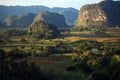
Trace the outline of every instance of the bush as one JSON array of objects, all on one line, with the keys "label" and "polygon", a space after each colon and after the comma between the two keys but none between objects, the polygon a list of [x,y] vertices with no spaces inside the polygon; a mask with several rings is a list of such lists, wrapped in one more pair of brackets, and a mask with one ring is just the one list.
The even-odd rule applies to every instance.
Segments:
[{"label": "bush", "polygon": [[[0,50],[0,80],[49,80],[47,77],[42,74],[39,66],[38,66],[34,63],[29,63],[25,61],[17,63],[13,60],[10,58],[8,57],[10,56],[6,56],[4,51],[2,50]],[[16,53],[16,50],[15,51]]]},{"label": "bush", "polygon": [[26,53],[22,51],[20,51],[20,50],[16,48],[17,49],[14,49],[7,53],[7,56],[14,58],[12,59],[22,58],[26,57]]}]

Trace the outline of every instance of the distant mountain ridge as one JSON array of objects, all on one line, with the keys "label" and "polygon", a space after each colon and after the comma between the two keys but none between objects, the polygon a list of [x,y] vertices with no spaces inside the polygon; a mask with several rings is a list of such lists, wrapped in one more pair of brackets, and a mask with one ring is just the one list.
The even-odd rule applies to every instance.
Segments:
[{"label": "distant mountain ridge", "polygon": [[77,21],[78,10],[77,10],[73,8],[65,8],[55,7],[51,9],[53,10],[51,11],[59,13],[65,16],[66,22],[69,23],[75,23],[76,19]]},{"label": "distant mountain ridge", "polygon": [[67,26],[65,19],[65,17],[61,14],[53,12],[47,11],[42,11],[37,14],[30,13],[26,14],[18,15],[20,16],[15,15],[9,16],[1,23],[2,28],[11,28],[15,27],[13,28],[17,27],[15,28],[20,27],[18,28],[22,27],[20,28],[26,28],[31,25],[37,21],[43,21],[48,23],[52,23],[53,24],[59,28],[66,28]]},{"label": "distant mountain ridge", "polygon": [[13,15],[19,15],[27,13],[31,13],[36,14],[40,12],[41,11],[47,11],[56,12],[64,15],[66,20],[66,22],[70,23],[74,23],[77,18],[78,12],[78,10],[73,8],[61,8],[59,7],[51,8],[44,6],[4,6],[0,5],[0,21],[1,21],[5,20],[8,16]]}]

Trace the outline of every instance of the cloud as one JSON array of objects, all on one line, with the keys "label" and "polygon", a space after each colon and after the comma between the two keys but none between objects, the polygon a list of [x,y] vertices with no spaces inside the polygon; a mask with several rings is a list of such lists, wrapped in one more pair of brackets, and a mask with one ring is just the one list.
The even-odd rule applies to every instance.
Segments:
[{"label": "cloud", "polygon": [[77,7],[77,5],[81,5],[81,1],[79,0],[50,0],[52,1],[49,0],[48,2],[46,1],[47,2],[42,2],[41,4],[51,7],[56,7],[54,6],[61,7],[59,6],[64,7]]}]

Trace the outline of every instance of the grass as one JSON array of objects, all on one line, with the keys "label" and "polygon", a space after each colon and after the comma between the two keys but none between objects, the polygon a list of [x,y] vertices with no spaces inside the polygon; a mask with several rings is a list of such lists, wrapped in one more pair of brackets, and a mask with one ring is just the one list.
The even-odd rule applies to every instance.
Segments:
[{"label": "grass", "polygon": [[[14,48],[22,46],[29,47],[40,48],[38,47],[45,46],[57,46],[55,45],[61,41],[65,43],[69,43],[74,42],[81,40],[91,40],[101,42],[118,42],[119,44],[120,40],[120,31],[119,31],[120,29],[109,29],[107,30],[106,30],[105,34],[94,34],[90,31],[76,32],[68,32],[70,33],[66,32],[62,32],[61,34],[61,38],[59,40],[58,38],[54,39],[49,39],[47,40],[43,39],[35,41],[31,40],[30,40],[24,36],[18,37],[19,36],[15,37],[11,37],[12,42],[9,42],[4,44],[0,44],[0,48],[6,51],[9,51]],[[23,38],[27,40],[29,42],[25,43],[21,43],[20,40],[23,39]]]},{"label": "grass", "polygon": [[[32,52],[33,51],[33,53],[37,53],[37,49],[39,54],[40,53],[39,48],[39,47],[44,46],[57,46],[55,45],[61,41],[65,43],[69,43],[76,42],[74,43],[70,45],[78,45],[81,43],[77,43],[76,41],[83,40],[92,40],[100,42],[115,42],[119,43],[120,41],[120,35],[119,37],[120,32],[115,30],[110,29],[110,30],[107,31],[105,35],[103,34],[94,34],[88,31],[80,32],[70,32],[69,34],[67,33],[60,33],[62,34],[62,38],[61,39],[55,38],[57,39],[51,39],[45,40],[43,39],[35,41],[31,40],[26,39],[28,38],[22,37],[13,37],[13,39],[10,39],[14,42],[10,43],[2,44],[1,43],[0,48],[6,51],[7,52],[11,51],[14,48],[19,48],[21,46],[25,46],[25,48],[24,49],[20,49],[27,52],[28,51]],[[81,80],[85,80],[86,77],[80,73],[72,71],[73,72],[67,71],[67,69],[68,67],[72,65],[73,65],[72,59],[71,61],[72,56],[77,56],[73,53],[64,53],[59,54],[52,54],[48,57],[32,57],[15,60],[18,62],[26,60],[29,62],[34,62],[38,64],[36,65],[39,65],[42,71],[45,75],[47,74],[51,75],[50,74],[55,76],[55,78],[61,78],[59,79],[55,79],[58,80],[63,80],[61,79],[68,80],[77,80],[81,78]],[[27,43],[21,43],[20,40],[22,39],[24,38],[29,42]],[[87,51],[85,52],[84,52],[83,56],[88,56],[89,51],[88,53]],[[32,50],[31,48],[36,48]],[[35,49],[36,52],[34,52]],[[115,36],[116,35],[118,36]]]},{"label": "grass", "polygon": [[0,45],[0,47],[14,47],[25,46],[29,47],[30,46],[34,47],[47,46],[56,46],[53,44],[44,44],[36,43],[30,44],[32,43],[24,44],[19,43],[21,44],[18,43],[15,43],[13,44],[6,44]]},{"label": "grass", "polygon": [[33,57],[35,58],[30,58],[16,59],[16,63],[17,61],[18,63],[22,61],[27,61],[31,63],[32,62],[33,62],[37,63],[40,67],[43,73],[47,73],[47,74],[51,73],[56,74],[62,74],[65,70],[66,72],[67,67],[71,65],[72,63],[72,61],[68,58],[61,57],[63,58],[59,57],[58,56],[59,60],[59,62],[57,59],[57,61],[53,59],[50,57]]},{"label": "grass", "polygon": [[120,29],[109,29],[107,30],[106,30],[104,34],[98,33],[97,34],[92,32],[93,31],[89,31],[77,32],[63,33],[62,32],[62,37],[64,37],[64,39],[69,40],[71,42],[77,41],[80,40],[94,40],[100,42],[120,42]]}]

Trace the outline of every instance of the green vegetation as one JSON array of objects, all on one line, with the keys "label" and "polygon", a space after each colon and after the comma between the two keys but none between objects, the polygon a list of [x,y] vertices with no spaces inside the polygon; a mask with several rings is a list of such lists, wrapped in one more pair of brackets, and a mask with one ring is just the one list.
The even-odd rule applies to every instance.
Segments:
[{"label": "green vegetation", "polygon": [[47,39],[59,37],[59,31],[58,31],[56,26],[52,24],[44,22],[45,21],[37,21],[33,23],[29,29],[29,31],[28,35],[30,35],[32,37],[36,39],[44,39],[42,38]]},{"label": "green vegetation", "polygon": [[[41,38],[34,39],[34,37],[32,37],[32,32],[34,33],[38,31],[42,32],[45,27],[45,33],[52,29],[50,28],[53,27],[52,30],[58,29],[52,26],[50,27],[47,26],[51,25],[51,24],[40,21],[32,25],[36,25],[38,26],[34,27],[36,28],[30,27],[31,36],[30,33],[26,35],[27,31],[26,30],[16,29],[6,29],[0,30],[0,33],[2,33],[0,40],[0,79],[3,80],[29,80],[27,79],[34,80],[40,80],[38,79],[45,80],[67,80],[65,79],[72,80],[80,80],[78,79],[85,80],[119,80],[120,64],[120,56],[119,35],[119,28],[112,28],[106,29],[103,31],[91,30],[87,30],[87,29],[80,32],[74,32],[66,30],[62,30],[59,34],[59,38],[55,37],[56,38],[52,37],[46,38],[46,34],[45,37]],[[5,32],[11,34],[6,37],[7,36],[3,36]],[[36,24],[38,23],[39,24],[40,22],[40,26]],[[58,30],[56,31],[59,32]],[[9,32],[12,31],[14,32]],[[15,32],[14,34],[12,33]],[[22,33],[25,32],[24,34]]]},{"label": "green vegetation", "polygon": [[[8,80],[10,80],[7,78],[16,79],[18,78],[15,74],[21,74],[18,79],[23,79],[23,78],[32,80],[34,79],[38,80],[40,77],[40,79],[55,80],[63,80],[67,79],[72,80],[79,80],[77,79],[88,80],[111,80],[116,79],[114,80],[119,80],[120,72],[119,74],[120,68],[119,70],[120,64],[120,45],[119,47],[118,43],[107,43],[94,41],[84,40],[80,40],[72,42],[66,42],[63,40],[57,41],[51,40],[52,44],[48,46],[49,45],[32,44],[26,45],[26,43],[18,44],[19,45],[13,48],[9,46],[13,44],[9,44],[8,46],[4,46],[3,48],[2,44],[0,48],[6,50],[5,48],[11,48],[11,50],[5,52],[2,50],[1,51],[1,55],[4,52],[4,54],[2,57],[2,58],[7,59],[3,57],[5,56],[6,54],[8,58],[10,58],[8,62],[9,62],[10,65],[17,65],[15,69],[13,68],[9,68],[14,72],[7,74],[4,74],[4,78]],[[27,76],[31,76],[29,75],[34,75],[31,77],[24,77]],[[9,69],[6,68],[5,69],[5,73],[6,73],[6,69],[9,71]],[[36,63],[36,67],[33,63],[30,62],[32,62]],[[53,42],[56,45],[52,46]],[[26,75],[22,75],[22,74],[27,73]],[[25,40],[23,39],[22,41],[24,42]],[[11,67],[7,65],[8,68]],[[12,76],[8,76],[11,74],[12,74]],[[49,41],[45,42],[48,43],[49,43]],[[38,77],[38,73],[40,73],[39,75]],[[22,70],[23,72],[23,73],[21,72]],[[26,61],[28,62],[23,62]],[[3,75],[4,71],[2,74]],[[12,63],[11,61],[12,59]],[[17,69],[17,73],[16,71]]]},{"label": "green vegetation", "polygon": [[[92,26],[94,25],[88,27],[78,26],[74,26],[72,29],[72,31],[82,32],[83,31],[104,31],[108,28],[105,26],[101,26],[97,25],[99,26]],[[97,22],[97,24],[98,24],[98,23]]]},{"label": "green vegetation", "polygon": [[10,37],[17,36],[22,36],[27,34],[27,30],[18,29],[14,29],[10,28],[12,29],[5,29],[0,31],[0,39],[9,39]]},{"label": "green vegetation", "polygon": [[20,57],[19,53],[17,52],[19,51],[13,52],[15,53],[11,52],[7,53],[2,50],[0,50],[0,80],[38,80],[42,79],[43,80],[48,80],[46,77],[45,78],[41,72],[40,68],[36,65],[33,63],[29,63],[25,61],[18,63],[16,63],[14,59]]}]

